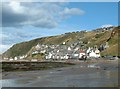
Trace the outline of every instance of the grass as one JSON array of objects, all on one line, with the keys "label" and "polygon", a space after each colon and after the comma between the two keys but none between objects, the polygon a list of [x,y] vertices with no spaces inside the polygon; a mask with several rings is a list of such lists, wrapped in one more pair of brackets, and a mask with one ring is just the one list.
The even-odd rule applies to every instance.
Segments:
[{"label": "grass", "polygon": [[[106,42],[111,35],[111,30],[108,31],[102,32],[96,32],[92,31],[81,33],[83,32],[73,32],[60,35],[47,37],[40,38],[36,39],[26,42],[24,42],[16,44],[4,53],[4,56],[11,57],[19,56],[27,54],[31,50],[33,46],[37,45],[38,43],[43,44],[62,44],[63,42],[67,42],[67,45],[71,45],[71,43],[80,42],[78,41],[82,41],[87,44],[85,45],[88,47],[93,47],[95,45],[99,46],[101,44],[107,43]],[[110,39],[108,43],[112,46],[109,47],[111,47],[116,44],[118,43],[118,31],[116,31],[117,33],[114,37]],[[119,30],[119,27],[116,27],[115,30]],[[112,54],[115,52],[116,53],[114,50],[110,50],[113,51],[112,53],[109,54]],[[90,42],[88,45],[87,42],[90,41]]]}]

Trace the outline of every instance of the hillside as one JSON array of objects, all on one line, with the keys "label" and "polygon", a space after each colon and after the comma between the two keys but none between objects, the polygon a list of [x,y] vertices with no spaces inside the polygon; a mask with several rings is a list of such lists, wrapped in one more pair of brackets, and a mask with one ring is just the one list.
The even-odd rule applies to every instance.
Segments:
[{"label": "hillside", "polygon": [[103,55],[107,55],[118,56],[118,49],[117,51],[118,43],[118,31],[120,31],[120,27],[114,27],[114,29],[110,30],[104,30],[104,32],[102,28],[101,28],[86,32],[87,31],[73,32],[67,33],[55,36],[54,36],[39,38],[29,41],[20,43],[14,45],[4,53],[3,52],[3,56],[9,57],[13,57],[21,55],[25,55],[26,54],[31,50],[33,46],[37,45],[38,43],[43,44],[63,44],[61,43],[66,42],[66,45],[70,45],[75,42],[80,42],[82,41],[84,45],[85,49],[87,47],[92,47],[96,45],[97,45],[98,48],[101,44],[106,44],[104,43],[108,42],[109,46],[110,47],[100,53]]}]

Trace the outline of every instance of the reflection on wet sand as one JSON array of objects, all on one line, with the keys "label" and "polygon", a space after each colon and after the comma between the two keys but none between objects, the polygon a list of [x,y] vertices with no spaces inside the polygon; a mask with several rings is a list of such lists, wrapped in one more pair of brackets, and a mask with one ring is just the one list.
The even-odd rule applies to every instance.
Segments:
[{"label": "reflection on wet sand", "polygon": [[[8,72],[11,74],[10,76],[9,74],[7,75],[5,77],[3,72],[4,80],[3,78],[2,82],[3,87],[105,87],[109,86],[113,87],[117,85],[118,85],[118,68],[116,64],[114,63],[106,63],[108,64],[100,63],[90,63],[92,64],[86,63],[81,63],[83,64],[79,64],[67,67],[51,69],[49,70],[36,71],[18,72]],[[15,75],[14,77],[12,76],[11,75]],[[17,76],[20,75],[22,76]]]}]

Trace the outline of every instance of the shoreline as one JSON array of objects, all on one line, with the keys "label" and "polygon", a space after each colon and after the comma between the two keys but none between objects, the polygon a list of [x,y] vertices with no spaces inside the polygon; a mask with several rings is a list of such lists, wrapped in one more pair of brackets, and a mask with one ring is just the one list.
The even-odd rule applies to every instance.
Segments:
[{"label": "shoreline", "polygon": [[[68,87],[90,87],[97,86],[95,87],[108,86],[113,86],[113,87],[118,85],[118,81],[117,83],[118,77],[118,68],[117,61],[102,61],[96,62],[91,61],[93,62],[81,62],[75,65],[69,66],[67,67],[55,68],[47,70],[40,70],[30,71],[12,72],[3,72],[2,79],[3,79],[2,82],[3,87],[15,87],[13,86],[22,87],[28,87],[26,86],[33,87]],[[8,83],[8,85],[5,84]]]},{"label": "shoreline", "polygon": [[[44,70],[47,70],[55,68],[71,66],[74,65],[83,64],[88,63],[86,64],[97,63],[105,63],[103,64],[108,63],[110,63],[118,65],[118,62],[120,61],[116,60],[111,60],[99,59],[95,60],[97,59],[94,59],[90,60],[86,60],[88,61],[80,60],[68,60],[64,61],[66,60],[60,61],[48,61],[34,62],[22,62],[24,61],[20,62],[15,62],[17,61],[9,62],[4,62],[0,63],[2,64],[2,72],[15,72],[24,71],[22,72],[27,71]],[[13,69],[9,70],[8,69],[10,68],[13,67]]]},{"label": "shoreline", "polygon": [[[94,69],[101,70],[105,70],[107,69],[105,68],[110,69],[109,67],[115,66],[116,70],[118,67],[118,60],[111,60],[113,61],[109,60],[101,60],[97,61],[99,60],[95,61],[97,60],[91,60],[93,61],[89,61],[83,62],[85,61],[74,62],[76,61],[72,62],[68,62],[71,64],[67,66],[66,66],[51,68],[43,70],[35,70],[21,71],[14,71],[2,72],[3,75],[7,73],[25,73],[23,72],[29,73],[30,71],[30,73],[34,72],[47,71],[59,69],[61,69],[64,68],[62,69],[71,68],[75,66],[79,66],[81,69],[85,69],[83,68],[88,69]],[[63,63],[68,64],[66,62]],[[57,62],[60,63],[62,62]],[[52,63],[54,63],[53,61]]]}]

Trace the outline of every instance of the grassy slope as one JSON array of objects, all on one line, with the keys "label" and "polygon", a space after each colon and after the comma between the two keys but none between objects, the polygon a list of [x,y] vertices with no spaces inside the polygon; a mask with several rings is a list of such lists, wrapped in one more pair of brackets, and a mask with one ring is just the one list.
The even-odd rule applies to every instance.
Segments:
[{"label": "grassy slope", "polygon": [[[8,56],[8,57],[12,56],[13,57],[20,55],[26,54],[27,52],[31,50],[31,48],[39,43],[44,44],[61,44],[65,41],[69,46],[72,43],[80,41],[80,40],[84,42],[86,41],[90,41],[90,43],[85,45],[88,46],[92,46],[96,45],[100,46],[98,45],[105,43],[110,36],[111,34],[111,30],[110,30],[108,31],[107,31],[103,33],[104,32],[99,32],[99,33],[94,31],[84,32],[85,33],[81,32],[78,32],[68,33],[56,36],[53,36],[41,38],[35,39],[30,41],[17,44],[13,45],[13,47],[12,47],[5,52],[4,55]],[[110,47],[110,48],[102,52],[101,54],[105,54],[106,53],[111,55],[115,55],[118,54],[117,50],[114,49],[117,49],[118,39],[118,32],[116,33],[114,37],[110,39],[108,43],[109,43]],[[120,28],[115,28],[115,30],[117,30]]]}]

